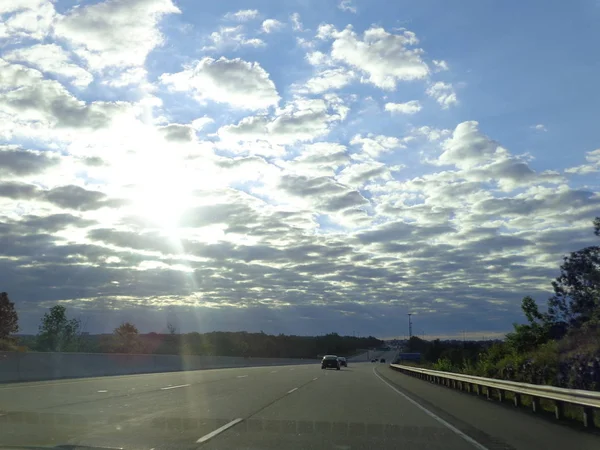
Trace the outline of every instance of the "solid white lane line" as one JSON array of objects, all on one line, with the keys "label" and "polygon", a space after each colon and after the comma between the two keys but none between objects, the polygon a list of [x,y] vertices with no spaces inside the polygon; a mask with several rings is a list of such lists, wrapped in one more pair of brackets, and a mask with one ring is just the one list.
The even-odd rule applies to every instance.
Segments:
[{"label": "solid white lane line", "polygon": [[241,375],[237,376],[237,378],[244,378],[248,376],[249,375]]},{"label": "solid white lane line", "polygon": [[207,441],[211,439],[221,433],[237,424],[243,420],[242,418],[238,418],[209,433],[204,436],[203,436],[196,441],[198,443],[202,443]]},{"label": "solid white lane line", "polygon": [[160,388],[162,390],[167,390],[179,388],[186,387],[190,386],[190,384],[185,384],[183,385],[171,386]]},{"label": "solid white lane line", "polygon": [[290,394],[297,390],[298,390],[297,386],[296,388],[294,388],[287,392],[287,394]]},{"label": "solid white lane line", "polygon": [[384,379],[375,371],[375,368],[373,368],[373,373],[384,383],[398,394],[420,409],[439,423],[443,425],[455,433],[463,439],[471,444],[475,447],[480,450],[488,450],[487,448],[466,434],[432,412],[399,390]]}]

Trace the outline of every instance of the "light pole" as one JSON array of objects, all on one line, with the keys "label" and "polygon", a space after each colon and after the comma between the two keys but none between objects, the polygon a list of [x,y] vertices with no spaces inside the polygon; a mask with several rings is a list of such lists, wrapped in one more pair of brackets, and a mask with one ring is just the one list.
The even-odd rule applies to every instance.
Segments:
[{"label": "light pole", "polygon": [[412,334],[412,324],[411,319],[412,313],[407,313],[408,317],[409,333],[408,346],[408,350],[411,351],[411,345],[410,345]]}]

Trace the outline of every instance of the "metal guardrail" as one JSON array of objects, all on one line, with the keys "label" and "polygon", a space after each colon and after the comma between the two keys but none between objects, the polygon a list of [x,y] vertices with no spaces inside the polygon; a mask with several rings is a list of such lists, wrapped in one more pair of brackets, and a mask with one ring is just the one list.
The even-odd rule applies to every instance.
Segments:
[{"label": "metal guardrail", "polygon": [[455,373],[439,371],[397,364],[390,364],[390,367],[401,372],[438,384],[482,395],[484,387],[488,399],[492,398],[492,393],[496,391],[500,402],[505,399],[506,391],[514,394],[514,406],[521,406],[521,395],[531,397],[532,408],[534,412],[540,411],[540,399],[546,399],[554,402],[555,412],[555,417],[561,420],[564,416],[564,404],[568,403],[582,407],[583,413],[583,424],[587,427],[594,428],[594,409],[600,409],[600,392],[555,387],[502,380]]}]

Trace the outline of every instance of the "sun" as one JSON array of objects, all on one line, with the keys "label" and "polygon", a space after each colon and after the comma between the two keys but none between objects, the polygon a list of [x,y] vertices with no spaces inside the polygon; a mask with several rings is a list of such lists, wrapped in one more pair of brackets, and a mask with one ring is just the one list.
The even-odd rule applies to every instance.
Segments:
[{"label": "sun", "polygon": [[194,185],[191,175],[182,162],[167,158],[154,158],[146,160],[135,169],[136,173],[130,198],[132,202],[133,213],[148,222],[148,226],[155,226],[171,233],[176,232],[179,227],[183,214],[194,205]]}]

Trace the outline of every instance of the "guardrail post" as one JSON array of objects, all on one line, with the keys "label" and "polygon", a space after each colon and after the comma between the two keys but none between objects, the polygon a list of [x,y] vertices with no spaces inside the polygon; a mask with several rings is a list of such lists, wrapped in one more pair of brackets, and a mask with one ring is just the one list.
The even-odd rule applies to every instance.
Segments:
[{"label": "guardrail post", "polygon": [[499,389],[497,390],[498,396],[498,398],[500,402],[501,402],[505,401],[506,397],[505,395],[505,391],[501,389]]},{"label": "guardrail post", "polygon": [[486,388],[486,396],[488,400],[491,400],[492,398],[492,393],[491,388],[487,387]]},{"label": "guardrail post", "polygon": [[540,405],[540,399],[537,397],[533,397],[531,398],[532,402],[532,410],[535,414],[535,412],[539,412],[541,410]]},{"label": "guardrail post", "polygon": [[593,428],[594,426],[594,409],[590,407],[584,407],[583,410],[583,423],[584,427],[589,428]]},{"label": "guardrail post", "polygon": [[564,403],[560,401],[556,401],[554,402],[555,408],[555,418],[558,420],[562,420],[564,417]]},{"label": "guardrail post", "polygon": [[474,390],[477,396],[480,396],[481,394],[481,389],[480,385],[475,384],[473,385],[474,389]]},{"label": "guardrail post", "polygon": [[521,394],[517,393],[515,393],[514,396],[514,406],[517,407],[521,406]]}]

